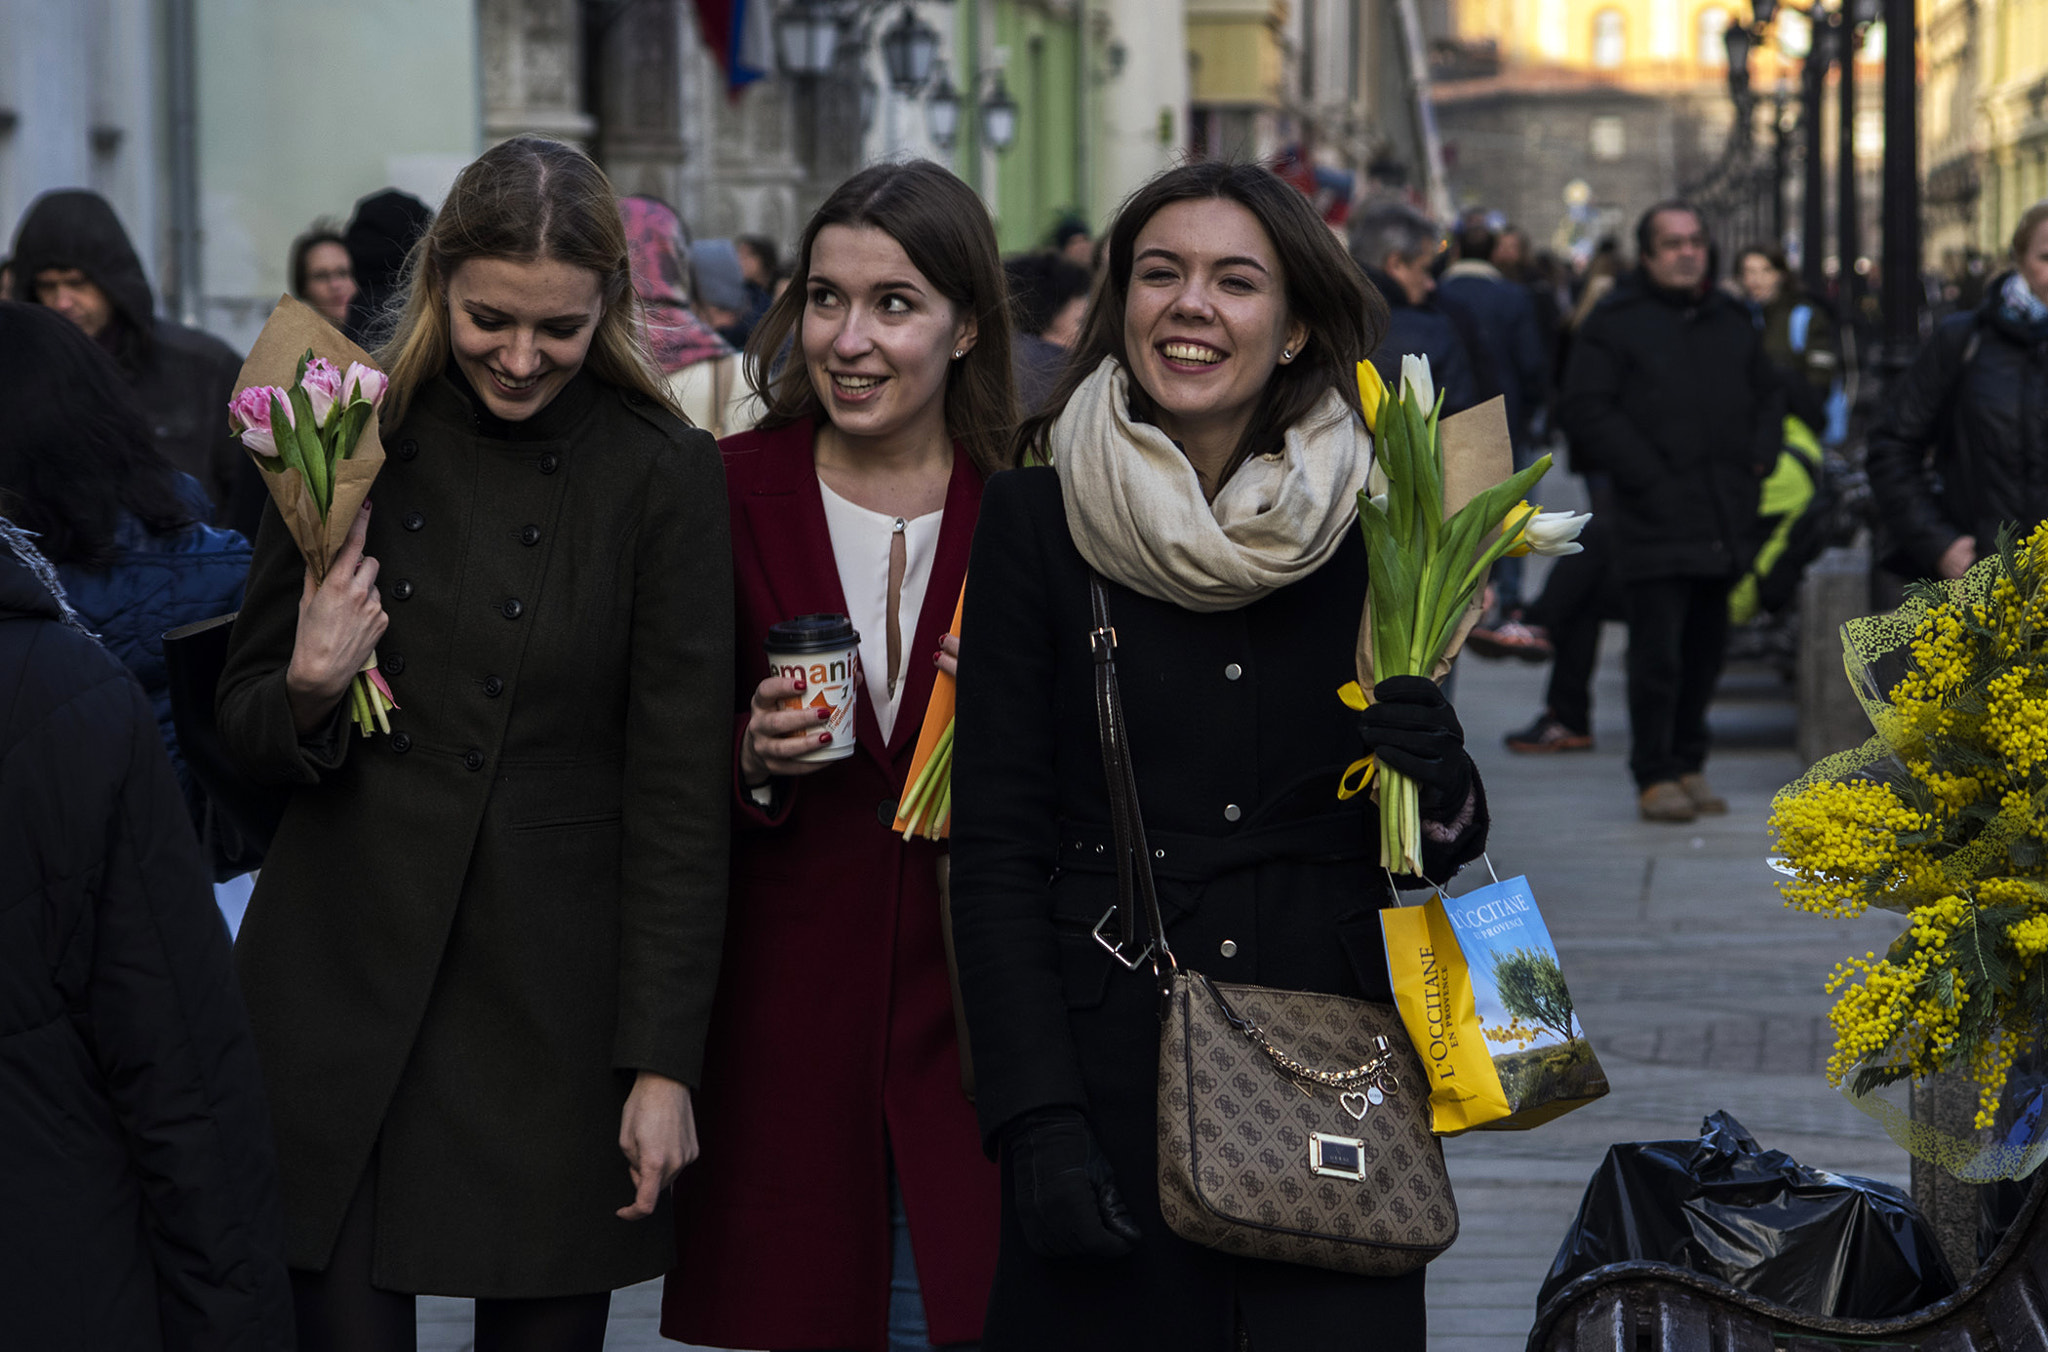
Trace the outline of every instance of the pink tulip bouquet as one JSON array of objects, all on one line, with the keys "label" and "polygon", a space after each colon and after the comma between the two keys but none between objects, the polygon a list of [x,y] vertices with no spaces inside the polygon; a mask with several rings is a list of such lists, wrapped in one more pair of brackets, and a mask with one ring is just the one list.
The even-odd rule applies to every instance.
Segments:
[{"label": "pink tulip bouquet", "polygon": [[[228,410],[230,428],[264,472],[272,498],[316,582],[323,579],[383,462],[376,415],[389,382],[362,353],[303,304],[285,297],[273,313],[243,369]],[[387,714],[398,707],[373,653],[349,687],[350,717],[364,736],[391,731]]]}]

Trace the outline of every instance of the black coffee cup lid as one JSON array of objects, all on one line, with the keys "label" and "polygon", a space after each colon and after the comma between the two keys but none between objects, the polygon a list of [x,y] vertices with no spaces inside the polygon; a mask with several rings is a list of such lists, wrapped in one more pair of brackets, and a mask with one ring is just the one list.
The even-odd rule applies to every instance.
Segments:
[{"label": "black coffee cup lid", "polygon": [[765,646],[770,652],[790,654],[830,651],[851,646],[858,642],[858,636],[850,619],[842,614],[813,612],[771,625],[767,632]]}]

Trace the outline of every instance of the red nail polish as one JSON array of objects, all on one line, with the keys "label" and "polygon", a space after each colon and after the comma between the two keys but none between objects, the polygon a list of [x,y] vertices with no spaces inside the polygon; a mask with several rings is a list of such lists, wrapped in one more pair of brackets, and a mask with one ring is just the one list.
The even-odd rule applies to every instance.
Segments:
[{"label": "red nail polish", "polygon": [[833,741],[831,732],[828,731],[820,734],[819,741],[821,745],[828,745]]},{"label": "red nail polish", "polygon": [[795,691],[802,692],[807,689],[807,683],[801,678],[796,678],[794,682]]},{"label": "red nail polish", "polygon": [[943,650],[938,650],[933,653],[932,658],[934,664],[938,664],[944,655]]},{"label": "red nail polish", "polygon": [[821,707],[817,709],[817,716],[820,721],[828,721],[833,711],[828,707]]}]

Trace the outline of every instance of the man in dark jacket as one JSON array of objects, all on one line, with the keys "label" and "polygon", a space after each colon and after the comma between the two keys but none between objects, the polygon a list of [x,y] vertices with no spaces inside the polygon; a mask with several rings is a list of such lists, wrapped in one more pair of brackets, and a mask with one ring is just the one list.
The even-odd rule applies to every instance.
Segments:
[{"label": "man in dark jacket", "polygon": [[153,297],[138,256],[111,205],[98,194],[83,190],[58,190],[40,196],[24,216],[14,241],[15,298],[45,305],[62,313],[115,358],[150,423],[156,448],[178,469],[199,481],[214,506],[214,521],[253,536],[257,520],[232,520],[229,508],[244,477],[256,482],[255,508],[263,502],[260,472],[227,430],[226,409],[242,360],[226,344],[208,334],[156,316]]},{"label": "man in dark jacket", "polygon": [[0,798],[0,1148],[0,1344],[27,1349],[198,1349],[267,1352],[292,1346],[293,1320],[273,1151],[251,1035],[231,969],[230,946],[149,707],[127,671],[84,632],[54,586],[55,575],[15,526],[0,524]]},{"label": "man in dark jacket", "polygon": [[358,291],[350,301],[345,331],[352,340],[371,350],[383,339],[387,306],[400,291],[409,252],[431,222],[433,212],[417,198],[392,187],[358,200],[343,238]]},{"label": "man in dark jacket", "polygon": [[1680,821],[1727,810],[1701,776],[1707,749],[1706,713],[1722,667],[1728,622],[1727,594],[1761,542],[1757,520],[1761,479],[1775,462],[1781,439],[1783,394],[1745,309],[1710,284],[1707,229],[1695,208],[1669,201],[1646,212],[1636,230],[1640,264],[1587,319],[1575,339],[1559,412],[1579,470],[1610,475],[1617,503],[1613,539],[1630,625],[1628,692],[1632,738],[1631,763],[1645,820]]},{"label": "man in dark jacket", "polygon": [[1436,388],[1444,394],[1446,415],[1461,411],[1498,394],[1477,325],[1470,314],[1440,300],[1432,265],[1442,248],[1442,233],[1429,218],[1400,202],[1385,202],[1367,208],[1352,219],[1349,232],[1349,252],[1383,296],[1389,308],[1389,326],[1371,359],[1390,388],[1398,385],[1401,356],[1412,353],[1428,358]]},{"label": "man in dark jacket", "polygon": [[2048,203],[2026,212],[2014,237],[2014,270],[1993,280],[1980,307],[1946,317],[1901,380],[1890,383],[1867,446],[1867,472],[1890,549],[1885,566],[1913,576],[1957,578],[1994,549],[2000,527],[2009,522],[2024,532],[2048,517]]}]

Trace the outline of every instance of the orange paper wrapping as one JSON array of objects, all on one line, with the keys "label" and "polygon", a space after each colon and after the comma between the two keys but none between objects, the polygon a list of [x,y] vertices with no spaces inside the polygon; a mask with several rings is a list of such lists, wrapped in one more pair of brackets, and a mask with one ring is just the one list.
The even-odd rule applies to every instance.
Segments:
[{"label": "orange paper wrapping", "polygon": [[[1515,470],[1503,398],[1497,397],[1439,421],[1444,467],[1444,515],[1447,519],[1481,492],[1509,478]],[[1472,600],[1431,675],[1439,683],[1447,676],[1469,632],[1475,627],[1482,613],[1485,582],[1483,575]],[[1356,651],[1356,669],[1361,688],[1370,693],[1374,685],[1369,598],[1361,618]],[[1386,407],[1392,407],[1392,392]]]},{"label": "orange paper wrapping", "polygon": [[[298,470],[275,470],[276,459],[248,451],[261,469],[274,502],[317,582],[324,579],[326,569],[341,548],[355,518],[383,464],[378,414],[373,410],[350,457],[335,464],[331,508],[325,520]],[[310,307],[290,296],[281,296],[243,365],[236,381],[235,394],[255,385],[291,388],[299,359],[309,350],[344,371],[352,362],[374,367],[373,359]]]},{"label": "orange paper wrapping", "polygon": [[[914,752],[912,764],[905,782],[906,789],[917,782],[946,728],[954,720],[957,694],[956,679],[942,671],[937,673],[932,693]],[[949,631],[950,636],[959,637],[964,607],[964,582]],[[891,827],[900,835],[909,827],[899,802],[899,811]],[[940,836],[949,835],[950,818],[941,825]]]}]

